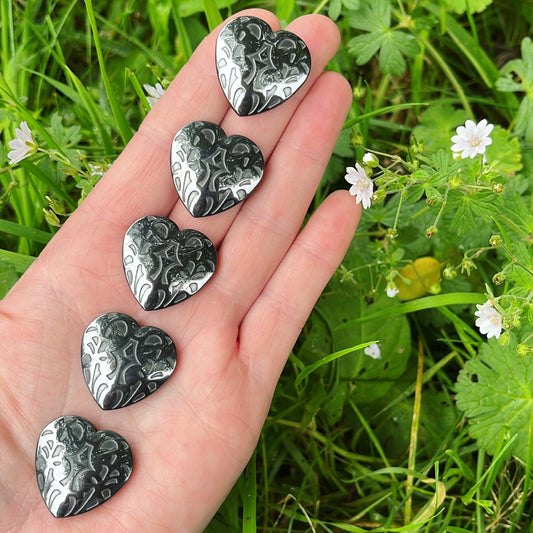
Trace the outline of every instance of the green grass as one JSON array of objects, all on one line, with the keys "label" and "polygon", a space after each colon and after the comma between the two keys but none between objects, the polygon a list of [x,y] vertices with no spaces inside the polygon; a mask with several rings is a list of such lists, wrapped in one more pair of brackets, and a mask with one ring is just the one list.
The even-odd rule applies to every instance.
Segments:
[{"label": "green grass", "polygon": [[[499,446],[488,451],[471,435],[472,423],[456,405],[456,382],[487,341],[474,325],[475,304],[483,303],[492,292],[504,308],[512,344],[530,354],[533,280],[531,192],[533,183],[533,140],[522,126],[533,81],[513,70],[511,90],[502,90],[502,66],[520,58],[533,25],[533,7],[530,2],[468,1],[478,12],[460,12],[461,0],[432,1],[348,0],[258,2],[102,0],[30,0],[1,2],[0,75],[0,294],[4,294],[45,246],[64,219],[80,203],[99,178],[91,164],[104,169],[114,161],[149,110],[142,84],[169,83],[208,32],[228,15],[243,8],[261,5],[277,14],[285,25],[299,15],[316,12],[334,17],[342,35],[342,46],[328,68],[344,73],[354,88],[354,103],[313,205],[315,209],[332,190],[347,187],[343,172],[370,149],[379,156],[381,166],[373,175],[381,197],[366,211],[347,257],[317,304],[298,341],[281,378],[256,451],[240,479],[207,529],[210,533],[399,531],[436,533],[532,531],[532,449],[517,449],[518,433],[508,435],[502,423]],[[385,297],[385,286],[406,265],[423,256],[435,256],[443,268],[433,294],[402,302]],[[497,124],[487,166],[475,162],[453,162],[449,152],[451,135],[468,117]],[[13,168],[7,162],[8,143],[22,120],[27,120],[41,150]],[[375,361],[364,355],[360,346],[380,340],[383,359]],[[378,37],[395,45],[364,56],[361,45],[373,46]],[[489,246],[489,236],[498,234],[504,244]],[[434,225],[438,230],[429,240],[423,233]],[[475,379],[467,394],[475,395]],[[492,341],[495,350],[507,347]]]}]

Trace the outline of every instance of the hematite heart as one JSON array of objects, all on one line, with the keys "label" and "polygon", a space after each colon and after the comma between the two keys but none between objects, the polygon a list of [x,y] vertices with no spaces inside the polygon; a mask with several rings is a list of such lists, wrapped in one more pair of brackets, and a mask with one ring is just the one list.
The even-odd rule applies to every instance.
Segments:
[{"label": "hematite heart", "polygon": [[105,430],[97,432],[94,426],[87,420],[78,416],[65,416],[56,419],[47,425],[41,433],[37,445],[35,462],[38,487],[46,505],[51,513],[58,518],[72,516],[86,512],[100,505],[113,496],[129,479],[133,466],[133,458],[129,444],[117,433]]},{"label": "hematite heart", "polygon": [[256,17],[244,16],[233,19],[221,31],[216,42],[216,64],[218,76],[221,86],[231,106],[240,116],[257,114],[271,109],[287,100],[302,86],[309,74],[311,66],[311,57],[305,42],[293,33],[286,31],[273,32],[267,23]]},{"label": "hematite heart", "polygon": [[123,243],[123,263],[127,281],[136,299],[145,310],[154,310],[168,307],[183,301],[196,293],[204,286],[214,273],[217,262],[217,252],[212,242],[201,232],[190,229],[180,230],[176,224],[167,218],[159,216],[148,216],[133,223],[127,231]]},{"label": "hematite heart", "polygon": [[246,198],[260,182],[264,171],[264,160],[260,150],[250,139],[240,135],[234,135],[227,137],[223,129],[217,125],[206,121],[197,121],[187,125],[178,131],[172,143],[171,152],[171,170],[175,186],[182,201],[190,213],[195,217],[199,217],[216,214],[232,207]]},{"label": "hematite heart", "polygon": [[84,378],[94,399],[102,409],[117,409],[138,402],[154,392],[163,384],[174,371],[177,361],[176,348],[171,338],[162,330],[153,326],[140,327],[132,317],[122,313],[107,313],[96,318],[87,327],[82,338],[81,359]]}]

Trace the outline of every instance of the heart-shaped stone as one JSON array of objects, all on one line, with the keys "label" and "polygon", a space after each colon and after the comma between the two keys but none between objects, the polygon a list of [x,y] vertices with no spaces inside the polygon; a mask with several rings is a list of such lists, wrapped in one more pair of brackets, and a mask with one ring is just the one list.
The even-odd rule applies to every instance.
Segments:
[{"label": "heart-shaped stone", "polygon": [[217,263],[217,252],[212,242],[201,232],[190,229],[180,230],[176,224],[167,218],[159,216],[147,216],[133,223],[127,231],[123,243],[123,264],[127,281],[136,299],[145,310],[154,310],[168,307],[183,301],[198,292],[208,281],[214,273]]},{"label": "heart-shaped stone", "polygon": [[228,209],[247,198],[260,181],[264,171],[264,161],[261,151],[253,141],[241,135],[234,135],[227,137],[223,129],[217,125],[206,121],[197,121],[187,125],[178,131],[171,145],[171,168],[174,184],[182,201],[190,213],[195,217],[212,215]]},{"label": "heart-shaped stone", "polygon": [[308,77],[311,66],[311,57],[305,42],[293,33],[283,30],[273,32],[267,23],[256,17],[244,16],[233,19],[221,31],[216,42],[216,64],[218,76],[222,89],[233,109],[241,116],[254,115],[271,109],[287,100],[301,87]]},{"label": "heart-shaped stone", "polygon": [[130,447],[123,437],[112,431],[96,431],[95,427],[86,419],[78,416],[64,416],[54,420],[43,429],[38,440],[35,462],[38,487],[46,505],[53,516],[59,518],[77,515],[95,508],[113,496],[129,479],[133,466],[133,457]]},{"label": "heart-shaped stone", "polygon": [[121,408],[140,401],[157,390],[169,377],[174,371],[177,361],[177,352],[172,339],[162,330],[153,326],[140,327],[133,318],[125,314],[116,312],[102,315],[93,320],[87,327],[82,338],[81,357],[84,378],[93,397],[100,407],[105,410]]}]

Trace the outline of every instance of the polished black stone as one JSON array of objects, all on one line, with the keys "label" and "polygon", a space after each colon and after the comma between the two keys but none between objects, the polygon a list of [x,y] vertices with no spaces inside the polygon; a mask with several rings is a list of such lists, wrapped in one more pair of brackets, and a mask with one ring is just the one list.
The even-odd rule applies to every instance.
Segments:
[{"label": "polished black stone", "polygon": [[197,121],[187,125],[178,131],[171,145],[171,168],[174,184],[182,201],[190,213],[196,218],[215,214],[227,210],[247,198],[261,180],[264,170],[264,160],[260,150],[254,142],[244,136],[238,135],[227,136],[221,126],[205,121]]},{"label": "polished black stone", "polygon": [[133,223],[127,231],[123,243],[123,263],[127,281],[136,299],[145,310],[153,310],[165,308],[183,301],[196,293],[207,283],[214,273],[217,263],[217,252],[212,242],[201,232],[190,229],[179,230],[178,226],[167,218],[159,216],[148,216]]},{"label": "polished black stone", "polygon": [[311,66],[311,57],[305,42],[293,33],[283,30],[273,32],[267,23],[256,17],[244,16],[233,19],[221,31],[216,42],[216,64],[218,76],[222,89],[233,109],[241,116],[253,115],[272,109],[287,100],[301,87],[308,77]]},{"label": "polished black stone", "polygon": [[154,392],[168,379],[175,369],[177,361],[177,352],[172,339],[162,330],[152,326],[140,327],[133,317],[117,312],[102,315],[93,320],[87,327],[82,338],[81,357],[84,378],[94,399],[102,409],[117,409],[138,402]]},{"label": "polished black stone", "polygon": [[53,516],[59,518],[77,515],[91,510],[100,505],[113,496],[129,479],[133,466],[133,456],[129,445],[121,436],[114,432],[105,430],[97,432],[94,426],[87,419],[77,416],[64,416],[54,420],[43,429],[38,440],[35,461],[38,487],[46,505]]}]

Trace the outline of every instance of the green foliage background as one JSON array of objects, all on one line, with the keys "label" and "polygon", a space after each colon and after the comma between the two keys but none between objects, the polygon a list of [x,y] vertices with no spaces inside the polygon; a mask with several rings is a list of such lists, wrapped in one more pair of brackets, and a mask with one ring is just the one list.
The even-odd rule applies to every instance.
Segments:
[{"label": "green foliage background", "polygon": [[[208,32],[227,16],[247,7],[263,7],[277,14],[284,26],[300,14],[321,13],[335,20],[342,34],[342,46],[328,68],[344,73],[354,88],[354,103],[309,213],[335,188],[347,188],[343,173],[369,150],[376,154],[381,165],[371,171],[376,191],[372,207],[366,211],[345,260],[319,300],[292,353],[279,384],[257,450],[241,478],[210,525],[208,532],[407,531],[448,532],[531,531],[533,386],[532,377],[533,268],[531,195],[533,172],[533,2],[486,0],[342,0],[257,2],[230,0],[47,0],[5,1],[0,4],[0,290],[5,294],[119,154],[149,110],[143,84],[167,86]],[[400,278],[403,267],[422,257],[434,257],[440,266],[439,282],[415,299],[388,298],[384,287]],[[452,134],[466,119],[485,119],[495,125],[485,159],[454,160],[450,151]],[[504,332],[499,340],[482,338],[474,324],[475,305],[492,298],[503,318]],[[21,121],[28,121],[40,150],[14,167],[7,163],[8,144]],[[373,360],[361,347],[378,341],[382,358]]]}]

